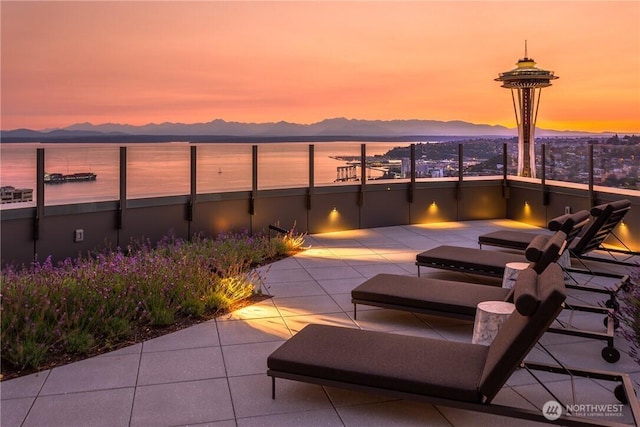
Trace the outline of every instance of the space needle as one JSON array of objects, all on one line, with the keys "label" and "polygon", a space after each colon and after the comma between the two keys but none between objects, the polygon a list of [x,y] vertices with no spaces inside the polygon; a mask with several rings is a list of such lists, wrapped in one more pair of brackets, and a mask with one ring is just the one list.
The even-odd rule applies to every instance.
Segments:
[{"label": "space needle", "polygon": [[534,141],[535,125],[540,101],[541,89],[552,85],[550,81],[558,78],[553,72],[536,67],[536,62],[527,56],[527,45],[525,40],[525,57],[516,62],[516,68],[499,74],[495,81],[501,81],[503,88],[511,89],[514,110],[518,127],[518,161],[517,176],[536,178]]}]

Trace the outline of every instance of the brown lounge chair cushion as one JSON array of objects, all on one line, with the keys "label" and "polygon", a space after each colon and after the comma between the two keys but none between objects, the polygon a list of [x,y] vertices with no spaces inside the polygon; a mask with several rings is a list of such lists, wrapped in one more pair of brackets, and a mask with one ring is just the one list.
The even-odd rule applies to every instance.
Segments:
[{"label": "brown lounge chair cushion", "polygon": [[540,301],[538,296],[537,285],[537,275],[533,269],[526,269],[518,274],[518,277],[513,289],[513,298],[515,306],[519,313],[525,316],[532,316],[536,311]]},{"label": "brown lounge chair cushion", "polygon": [[556,261],[564,247],[566,236],[564,232],[558,231],[550,239],[540,235],[531,241],[525,252],[530,258],[524,255],[498,251],[480,250],[482,249],[450,246],[441,246],[422,252],[416,256],[416,264],[425,266],[444,269],[457,270],[489,276],[502,277],[507,263],[514,262],[532,262],[532,267],[540,274],[550,263]]},{"label": "brown lounge chair cushion", "polygon": [[482,235],[478,237],[478,242],[480,246],[484,245],[502,247],[517,250],[525,250],[534,238],[539,235],[549,237],[553,234],[549,232],[563,231],[567,236],[568,241],[573,240],[581,230],[589,218],[589,213],[584,210],[571,214],[566,214],[552,219],[548,224],[548,230],[541,230],[538,232],[528,232],[513,230],[500,230]]},{"label": "brown lounge chair cushion", "polygon": [[272,370],[335,381],[423,395],[429,395],[465,401],[478,402],[480,398],[478,387],[489,348],[487,346],[364,330],[313,324],[305,327],[268,357],[267,366]]},{"label": "brown lounge chair cushion", "polygon": [[499,277],[503,276],[506,264],[512,262],[528,262],[522,254],[518,254],[496,251],[481,250],[476,248],[471,248],[443,245],[421,253],[416,256],[416,260],[418,264],[432,267],[466,271],[470,273],[474,273]]},{"label": "brown lounge chair cushion", "polygon": [[477,304],[483,301],[504,301],[510,293],[509,289],[492,286],[483,286],[477,284],[390,274],[383,273],[373,277],[352,290],[351,294],[354,302],[370,303],[390,307],[400,307],[404,310],[413,310],[430,313],[472,318],[475,316]]}]

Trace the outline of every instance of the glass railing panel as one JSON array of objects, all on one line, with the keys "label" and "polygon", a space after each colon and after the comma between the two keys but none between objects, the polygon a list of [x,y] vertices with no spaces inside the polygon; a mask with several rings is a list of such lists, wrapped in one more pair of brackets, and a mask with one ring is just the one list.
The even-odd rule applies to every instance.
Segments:
[{"label": "glass railing panel", "polygon": [[41,148],[42,144],[30,143],[2,143],[0,146],[0,186],[2,186],[1,195],[2,200],[1,209],[7,209],[30,207],[36,206],[36,148]]},{"label": "glass railing panel", "polygon": [[385,184],[401,182],[408,182],[411,177],[411,153],[410,142],[397,142],[393,143],[379,142],[367,142],[366,149],[367,181],[372,184]]},{"label": "glass railing panel", "polygon": [[593,178],[594,186],[598,186],[630,190],[640,190],[640,182],[638,175],[640,164],[640,148],[638,144],[625,144],[625,140],[618,140],[619,144],[593,144]]},{"label": "glass railing panel", "polygon": [[349,142],[319,142],[314,144],[314,185],[320,187],[320,186],[339,185],[360,183],[361,171],[361,143]]},{"label": "glass railing panel", "polygon": [[197,159],[196,168],[197,174],[196,187],[198,193],[210,193],[240,191],[250,191],[252,186],[252,146],[248,144],[209,143],[197,145]]},{"label": "glass railing panel", "polygon": [[58,205],[89,202],[119,200],[119,147],[111,144],[85,143],[75,143],[56,144],[44,144],[45,152],[45,162],[44,193],[45,205]]},{"label": "glass railing panel", "polygon": [[463,148],[463,179],[474,177],[489,177],[502,176],[504,168],[503,161],[503,148],[504,140],[495,139],[497,140],[466,140],[462,142]]},{"label": "glass railing panel", "polygon": [[517,176],[518,160],[518,143],[517,138],[514,138],[506,141],[507,145],[507,154],[506,156],[507,162],[506,166],[507,170],[507,176]]},{"label": "glass railing panel", "polygon": [[416,181],[427,181],[432,179],[447,180],[458,179],[459,168],[458,153],[458,143],[451,141],[431,141],[416,144]]},{"label": "glass railing panel", "polygon": [[561,181],[579,184],[588,184],[589,180],[589,158],[588,145],[587,140],[583,141],[567,139],[553,141],[546,142],[547,159],[546,180]]},{"label": "glass railing panel", "polygon": [[188,143],[158,143],[154,144],[136,144],[127,146],[127,199],[165,196],[184,195],[190,194],[190,149]]},{"label": "glass railing panel", "polygon": [[258,189],[265,189],[307,187],[309,184],[309,146],[305,143],[265,143],[258,146]]}]

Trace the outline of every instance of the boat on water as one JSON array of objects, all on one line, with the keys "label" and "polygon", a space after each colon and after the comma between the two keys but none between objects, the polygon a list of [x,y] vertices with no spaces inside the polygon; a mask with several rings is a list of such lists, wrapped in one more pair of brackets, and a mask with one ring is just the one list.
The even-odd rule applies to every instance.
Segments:
[{"label": "boat on water", "polygon": [[0,189],[0,199],[2,204],[9,203],[28,202],[33,200],[33,189],[21,188],[16,188],[12,186],[2,186]]},{"label": "boat on water", "polygon": [[54,184],[70,182],[75,182],[96,181],[97,175],[93,173],[89,172],[82,172],[80,173],[67,174],[57,173],[45,173],[44,178],[44,182],[47,184]]}]

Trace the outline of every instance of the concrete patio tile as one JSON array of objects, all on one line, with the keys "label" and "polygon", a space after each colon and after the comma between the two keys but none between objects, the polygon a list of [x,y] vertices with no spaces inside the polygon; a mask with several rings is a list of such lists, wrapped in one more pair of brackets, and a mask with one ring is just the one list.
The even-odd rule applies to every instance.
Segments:
[{"label": "concrete patio tile", "polygon": [[102,354],[96,357],[110,357],[114,356],[131,355],[136,354],[138,355],[142,353],[143,343],[137,343],[132,345],[131,345],[115,350]]},{"label": "concrete patio tile", "polygon": [[280,414],[243,418],[239,418],[237,421],[237,427],[271,427],[294,426],[336,427],[342,427],[344,425],[334,410],[330,409],[324,410],[316,410],[292,412]]},{"label": "concrete patio tile", "polygon": [[326,293],[324,289],[318,285],[318,283],[314,280],[308,280],[310,281],[288,282],[281,283],[271,282],[262,287],[267,289],[265,293],[267,293],[272,296],[279,297],[312,296],[310,295],[325,295]]},{"label": "concrete patio tile", "polygon": [[371,392],[358,391],[332,387],[325,386],[324,389],[331,401],[334,407],[338,408],[339,407],[360,405],[374,403],[378,403],[390,401],[395,401],[400,399],[387,396],[382,394]]},{"label": "concrete patio tile", "polygon": [[[351,300],[351,293],[332,294],[332,297],[345,313],[349,313],[350,317],[353,317],[354,306]],[[369,310],[377,310],[382,308],[376,307],[359,304],[357,307],[357,312]]]},{"label": "concrete patio tile", "polygon": [[378,274],[384,273],[388,274],[405,275],[407,274],[407,271],[400,267],[394,264],[386,263],[388,264],[363,265],[354,267],[361,275],[367,278],[371,278]]},{"label": "concrete patio tile", "polygon": [[229,420],[220,421],[203,423],[197,424],[197,427],[237,427],[236,421],[233,419]]},{"label": "concrete patio tile", "polygon": [[336,294],[343,294],[350,293],[356,287],[362,283],[367,279],[363,276],[355,278],[336,279],[320,280],[318,281],[319,285],[323,288],[325,292],[331,295]]},{"label": "concrete patio tile", "polygon": [[298,262],[298,258],[294,256],[289,256],[289,257],[279,260],[276,262],[269,264],[265,266],[261,267],[261,269],[268,270],[280,270],[295,269],[299,269],[302,265]]},{"label": "concrete patio tile", "polygon": [[228,321],[218,322],[218,328],[222,346],[228,345],[275,341],[279,341],[290,338],[291,334],[284,321],[281,317],[274,318],[270,318]]},{"label": "concrete patio tile", "polygon": [[339,258],[332,253],[331,252],[330,257],[322,256],[323,257],[313,256],[309,256],[310,254],[306,252],[294,256],[297,258],[299,264],[305,269],[310,268],[314,268],[322,267],[326,268],[335,267],[339,267],[347,265],[345,260]]},{"label": "concrete patio tile", "polygon": [[346,314],[341,312],[342,313],[322,314],[317,314],[286,317],[285,321],[292,332],[294,334],[298,332],[308,324],[318,324],[331,325],[341,327],[357,328],[357,326],[353,320]]},{"label": "concrete patio tile", "polygon": [[390,239],[385,238],[374,241],[368,241],[363,243],[376,254],[383,254],[388,252],[392,252],[398,250],[407,250],[407,246],[400,240]]},{"label": "concrete patio tile", "polygon": [[276,379],[276,398],[272,400],[272,378],[265,374],[234,377],[229,378],[229,385],[237,419],[243,418],[303,411],[323,409],[330,409],[331,405],[327,396],[321,386],[317,385],[281,379]]},{"label": "concrete patio tile", "polygon": [[[547,345],[546,348],[556,357],[566,365],[576,367],[588,366],[592,369],[607,370],[614,370],[624,372],[633,372],[638,370],[638,365],[629,355],[620,350],[620,360],[614,363],[610,363],[604,360],[601,356],[601,352],[607,345],[602,341],[588,340],[580,342],[572,342],[561,344]],[[623,341],[618,339],[617,342]]]},{"label": "concrete patio tile", "polygon": [[56,395],[39,397],[31,409],[22,427],[60,426],[71,427],[99,426],[109,427],[128,426],[130,417],[134,393],[134,387],[129,387],[109,390],[104,390]]},{"label": "concrete patio tile", "polygon": [[264,284],[272,283],[295,282],[314,280],[304,268],[301,267],[296,269],[280,269],[270,270],[266,272],[261,276]]},{"label": "concrete patio tile", "polygon": [[[361,329],[388,332],[402,331],[415,328],[420,329],[427,329],[430,327],[419,320],[413,313],[395,310],[390,310],[385,309],[381,310],[370,310],[362,311],[358,310],[356,323]],[[348,315],[352,316],[353,312]]]},{"label": "concrete patio tile", "polygon": [[344,263],[352,267],[356,268],[360,266],[367,265],[372,265],[384,263],[389,263],[381,254],[375,253],[371,254],[352,256],[343,258]]},{"label": "concrete patio tile", "polygon": [[278,317],[279,313],[277,310],[272,298],[268,296],[268,298],[233,311],[233,312],[222,315],[216,318],[216,322],[218,323],[226,321],[245,320],[269,318]]},{"label": "concrete patio tile", "polygon": [[143,353],[158,351],[174,350],[201,347],[219,346],[220,344],[218,336],[216,322],[214,321],[208,321],[162,336],[143,342]]},{"label": "concrete patio tile", "polygon": [[[613,393],[592,380],[584,378],[578,378],[574,380],[575,385],[576,401],[573,400],[572,387],[570,380],[553,382],[546,385],[563,404],[567,405],[578,404],[601,405],[619,405],[620,403],[615,397]],[[540,385],[525,385],[513,387],[515,391],[524,396],[531,402],[538,407],[542,407],[544,403],[550,400],[555,400]],[[616,410],[615,414],[603,415],[599,417],[594,414],[594,418],[602,418],[610,421],[614,420],[621,423],[632,423],[632,417],[628,405],[624,405],[621,412]]]},{"label": "concrete patio tile", "polygon": [[319,281],[322,280],[337,279],[354,278],[358,278],[363,277],[357,270],[350,266],[337,266],[329,268],[321,267],[316,267],[307,269],[308,274],[314,279]]},{"label": "concrete patio tile", "polygon": [[[539,427],[549,425],[546,423],[519,419],[516,421],[512,418],[474,411],[460,409],[438,405],[437,408],[451,424],[457,427],[471,427],[482,426],[511,427],[515,425],[526,427]],[[524,408],[531,410],[537,409],[516,392],[508,388],[503,388],[494,399],[491,403],[493,404]]]},{"label": "concrete patio tile", "polygon": [[346,427],[372,427],[405,426],[409,427],[418,426],[451,426],[438,410],[432,405],[424,403],[401,400],[395,400],[369,404],[339,407],[337,410]]},{"label": "concrete patio tile", "polygon": [[267,370],[267,357],[281,345],[285,342],[285,340],[268,342],[232,345],[223,346],[222,351],[228,377],[247,375],[264,374]]},{"label": "concrete patio tile", "polygon": [[226,373],[220,346],[214,347],[205,347],[157,352],[143,353],[138,374],[138,385],[146,385],[214,378],[225,377]]},{"label": "concrete patio tile", "polygon": [[342,311],[341,309],[331,297],[327,295],[322,295],[320,296],[290,297],[284,298],[274,298],[275,303],[282,316],[295,316],[307,314],[333,313]]},{"label": "concrete patio tile", "polygon": [[0,405],[0,425],[7,427],[22,426],[25,419],[35,400],[35,397],[29,397],[27,398],[3,399]]},{"label": "concrete patio tile", "polygon": [[44,384],[40,396],[48,395],[118,388],[135,386],[140,358],[140,355],[125,355],[121,356],[92,358],[52,369]]},{"label": "concrete patio tile", "polygon": [[144,386],[137,387],[133,405],[131,427],[188,425],[234,419],[234,414],[228,384],[225,378]]},{"label": "concrete patio tile", "polygon": [[3,401],[6,399],[11,399],[27,397],[34,397],[38,395],[51,370],[47,370],[6,381],[0,382],[0,397]]},{"label": "concrete patio tile", "polygon": [[386,251],[380,255],[385,258],[388,262],[395,263],[415,263],[417,251],[413,250],[409,250],[405,249],[394,250],[392,251]]},{"label": "concrete patio tile", "polygon": [[450,325],[443,325],[433,329],[443,338],[450,341],[465,342],[471,342],[473,333],[473,323],[469,322],[468,324]]}]

